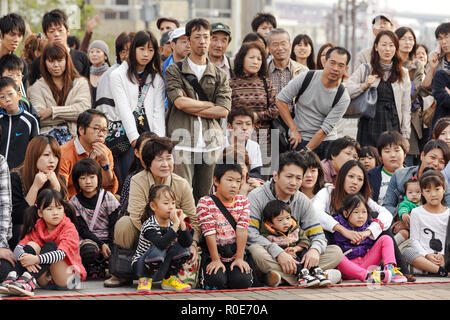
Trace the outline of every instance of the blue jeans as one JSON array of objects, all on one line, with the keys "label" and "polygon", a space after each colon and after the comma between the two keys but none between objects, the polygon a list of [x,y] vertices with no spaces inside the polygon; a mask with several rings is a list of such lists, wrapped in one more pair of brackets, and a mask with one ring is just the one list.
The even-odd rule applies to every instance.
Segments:
[{"label": "blue jeans", "polygon": [[185,248],[181,246],[177,241],[173,245],[166,250],[162,250],[155,246],[154,245],[149,249],[134,263],[133,267],[137,276],[139,277],[153,277],[157,272],[161,265],[166,259],[170,257],[171,259],[167,272],[165,276],[166,278],[171,275],[177,274],[180,269],[185,262],[189,259],[190,255],[190,248]]}]

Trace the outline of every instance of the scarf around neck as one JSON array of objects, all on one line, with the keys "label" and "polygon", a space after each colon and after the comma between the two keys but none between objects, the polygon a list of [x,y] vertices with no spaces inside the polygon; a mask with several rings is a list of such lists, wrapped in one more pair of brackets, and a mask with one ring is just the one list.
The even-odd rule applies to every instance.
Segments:
[{"label": "scarf around neck", "polygon": [[380,62],[380,65],[382,70],[384,74],[383,75],[383,81],[387,81],[390,77],[393,64],[392,62],[389,64],[387,64]]},{"label": "scarf around neck", "polygon": [[109,68],[108,64],[105,62],[102,66],[98,67],[96,67],[93,65],[90,66],[90,73],[94,75],[100,75],[107,71]]}]

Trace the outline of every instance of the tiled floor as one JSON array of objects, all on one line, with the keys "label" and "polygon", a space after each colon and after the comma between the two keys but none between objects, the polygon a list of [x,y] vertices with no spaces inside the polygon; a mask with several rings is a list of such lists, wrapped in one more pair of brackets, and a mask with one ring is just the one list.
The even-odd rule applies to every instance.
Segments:
[{"label": "tiled floor", "polygon": [[[325,288],[301,288],[285,287],[250,290],[230,291],[219,292],[194,289],[190,292],[184,293],[169,293],[160,289],[159,284],[154,284],[153,293],[146,295],[136,294],[136,284],[117,288],[105,288],[102,281],[87,281],[82,283],[80,289],[69,291],[36,290],[34,299],[61,299],[66,300],[70,299],[85,300],[208,300],[387,300],[450,300],[450,278],[418,277],[416,283],[379,285],[370,285],[353,281],[345,281],[341,284]],[[8,295],[1,298],[10,298]]]}]

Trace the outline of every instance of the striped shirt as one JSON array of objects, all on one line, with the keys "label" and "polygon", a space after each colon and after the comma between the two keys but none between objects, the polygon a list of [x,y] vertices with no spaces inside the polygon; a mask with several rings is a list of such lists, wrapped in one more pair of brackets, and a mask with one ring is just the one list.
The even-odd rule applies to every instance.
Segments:
[{"label": "striped shirt", "polygon": [[[236,233],[235,231],[226,218],[214,202],[210,196],[203,196],[198,203],[196,213],[203,236],[216,235],[216,241],[218,246],[223,246],[228,244],[232,244],[236,242]],[[237,223],[237,228],[248,230],[250,218],[250,213],[249,201],[246,196],[240,195],[236,195],[234,202],[230,205],[224,204]],[[226,262],[232,261],[235,258],[226,259],[221,257],[221,261]]]},{"label": "striped shirt", "polygon": [[[59,249],[41,254],[38,255],[40,265],[47,264],[52,264],[60,261],[64,259],[66,256],[65,251]],[[17,245],[14,251],[14,256],[15,254],[16,259],[18,259],[25,253],[23,245],[19,244],[20,245]]]},{"label": "striped shirt", "polygon": [[161,250],[168,250],[177,240],[181,246],[187,248],[192,244],[192,236],[188,228],[183,232],[180,228],[177,233],[172,229],[173,223],[169,220],[168,227],[161,227],[153,214],[143,223],[139,237],[136,251],[132,259],[132,265],[153,246],[157,247]]}]

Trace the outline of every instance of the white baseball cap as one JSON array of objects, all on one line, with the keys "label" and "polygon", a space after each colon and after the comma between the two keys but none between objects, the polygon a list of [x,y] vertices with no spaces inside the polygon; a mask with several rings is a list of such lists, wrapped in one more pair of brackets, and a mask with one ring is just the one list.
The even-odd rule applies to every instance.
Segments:
[{"label": "white baseball cap", "polygon": [[182,27],[172,30],[172,32],[170,36],[170,42],[171,42],[180,37],[184,35],[185,35],[185,28],[183,27]]}]

